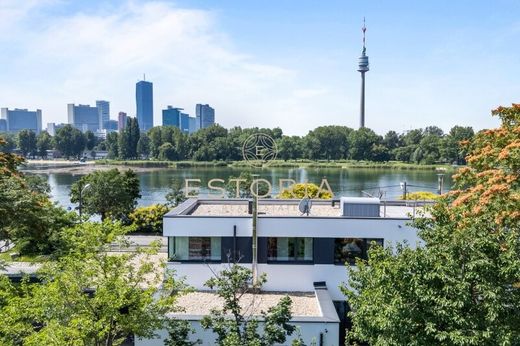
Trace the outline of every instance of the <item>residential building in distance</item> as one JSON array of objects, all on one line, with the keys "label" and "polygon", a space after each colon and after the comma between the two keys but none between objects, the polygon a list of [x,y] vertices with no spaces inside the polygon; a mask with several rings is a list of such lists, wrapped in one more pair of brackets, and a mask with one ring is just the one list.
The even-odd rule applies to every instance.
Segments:
[{"label": "residential building in distance", "polygon": [[123,112],[119,112],[118,115],[118,123],[117,130],[120,132],[125,128],[127,120],[127,113]]},{"label": "residential building in distance", "polygon": [[46,130],[51,136],[55,136],[57,131],[61,128],[63,128],[66,124],[61,123],[59,124],[53,123],[53,122],[51,123],[47,123],[47,127]]},{"label": "residential building in distance", "polygon": [[[312,344],[312,340],[320,340],[320,345],[338,346],[344,344],[348,307],[340,286],[349,279],[344,265],[356,266],[356,259],[366,259],[368,250],[375,245],[386,247],[405,242],[412,248],[420,245],[420,239],[410,221],[424,207],[424,203],[411,204],[404,201],[382,201],[377,198],[347,197],[331,200],[280,200],[267,198],[258,200],[258,207],[254,208],[253,201],[245,199],[221,199],[213,198],[191,198],[175,208],[163,217],[163,235],[168,238],[168,268],[173,270],[195,290],[178,301],[183,310],[171,317],[189,321],[195,332],[192,340],[201,339],[207,344],[214,344],[215,335],[201,327],[201,319],[219,304],[213,292],[209,292],[204,283],[234,261],[251,269],[255,277],[267,274],[267,281],[257,296],[259,302],[271,295],[289,295],[293,301],[293,317],[290,324],[298,326],[305,344]],[[162,339],[167,335],[166,331],[160,331],[161,339],[135,341],[137,346],[163,345]],[[291,344],[291,336],[285,345]]]},{"label": "residential building in distance", "polygon": [[140,131],[147,131],[153,127],[153,83],[144,80],[140,81],[136,85],[136,115],[139,125]]},{"label": "residential building in distance", "polygon": [[42,112],[39,108],[35,111],[30,111],[26,109],[21,109],[15,108],[14,110],[10,110],[7,108],[0,108],[1,119],[4,119],[5,121],[6,132],[16,133],[24,129],[31,130],[37,134],[42,131]]},{"label": "residential building in distance", "polygon": [[162,125],[165,126],[174,126],[180,128],[181,118],[181,112],[184,108],[179,108],[173,107],[170,105],[166,107],[168,108],[162,110]]},{"label": "residential building in distance", "polygon": [[97,107],[92,107],[88,105],[82,105],[68,104],[68,123],[75,127],[83,132],[89,130],[96,133],[100,129],[99,112]]},{"label": "residential building in distance", "polygon": [[215,124],[215,110],[207,104],[197,104],[196,107],[196,117],[198,126],[197,130],[200,129],[209,127]]},{"label": "residential building in distance", "polygon": [[5,119],[0,119],[0,132],[7,132],[7,120]]},{"label": "residential building in distance", "polygon": [[96,103],[96,108],[98,109],[99,119],[99,127],[100,129],[104,129],[106,128],[106,124],[110,119],[110,103],[107,101],[101,100],[97,100]]}]

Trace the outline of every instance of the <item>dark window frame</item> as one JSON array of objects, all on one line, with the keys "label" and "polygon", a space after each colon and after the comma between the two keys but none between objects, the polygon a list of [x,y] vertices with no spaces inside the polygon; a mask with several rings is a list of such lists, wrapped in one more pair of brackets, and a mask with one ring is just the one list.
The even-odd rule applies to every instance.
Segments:
[{"label": "dark window frame", "polygon": [[[334,265],[344,265],[348,263],[351,266],[355,266],[358,259],[367,260],[368,258],[368,252],[370,248],[372,242],[374,242],[378,245],[384,247],[384,238],[365,238],[349,237],[344,238],[334,238]],[[337,255],[338,247],[338,241],[344,241],[348,239],[357,240],[361,240],[362,244],[361,245],[361,256],[354,256],[351,258],[342,258],[338,259],[338,253]]]},{"label": "dark window frame", "polygon": [[[179,236],[177,237],[173,236],[169,236],[168,239],[168,245],[167,243],[168,253],[167,251],[168,262],[191,263],[222,263],[222,250],[219,251],[218,252],[219,259],[204,258],[188,259],[182,259],[174,258],[170,256],[170,250],[172,246],[175,250],[175,242],[176,238],[188,238],[188,257],[191,250],[189,247],[190,243],[190,238],[207,238],[210,240],[210,244],[209,248],[211,249],[211,240],[212,238],[219,239],[220,243],[220,248],[222,249],[222,237],[186,236]],[[211,250],[210,251],[210,257],[211,255]],[[172,242],[169,240],[172,239]]]},{"label": "dark window frame", "polygon": [[[267,237],[266,256],[266,264],[281,264],[279,265],[287,264],[299,264],[303,265],[308,264],[314,264],[314,260],[315,256],[314,251],[314,238],[310,237]],[[305,238],[311,239],[311,247],[310,245],[311,251],[312,259],[306,259],[308,260],[302,259],[290,259],[285,260],[281,259],[273,259],[273,256],[269,256],[271,255],[270,243],[271,239],[278,239],[281,238],[287,238],[289,242],[291,238],[292,239],[301,239],[303,246],[303,250],[305,250]],[[294,248],[293,251],[297,251]],[[290,244],[287,245],[290,246]]]}]

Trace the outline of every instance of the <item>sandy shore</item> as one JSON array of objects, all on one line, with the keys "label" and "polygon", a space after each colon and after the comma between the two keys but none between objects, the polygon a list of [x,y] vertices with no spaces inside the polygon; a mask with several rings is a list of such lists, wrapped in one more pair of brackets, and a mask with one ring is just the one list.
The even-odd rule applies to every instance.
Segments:
[{"label": "sandy shore", "polygon": [[28,160],[21,168],[22,171],[32,173],[56,174],[63,173],[83,175],[91,173],[95,171],[104,171],[116,168],[120,170],[126,170],[130,169],[136,172],[147,172],[168,169],[163,167],[144,167],[120,165],[97,165],[92,161],[88,161],[84,163],[79,163],[78,161],[56,160]]}]

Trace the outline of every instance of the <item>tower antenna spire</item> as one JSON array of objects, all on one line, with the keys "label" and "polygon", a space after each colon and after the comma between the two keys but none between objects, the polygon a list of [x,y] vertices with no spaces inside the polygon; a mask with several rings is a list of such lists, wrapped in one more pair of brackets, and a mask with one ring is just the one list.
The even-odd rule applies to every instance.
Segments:
[{"label": "tower antenna spire", "polygon": [[365,43],[365,37],[366,27],[365,16],[363,19],[363,25],[362,29],[363,35],[363,50],[366,50]]},{"label": "tower antenna spire", "polygon": [[360,123],[359,127],[361,128],[365,127],[365,73],[369,71],[369,62],[368,57],[366,54],[366,47],[365,43],[366,43],[365,37],[366,29],[366,22],[364,17],[363,20],[363,25],[362,29],[363,37],[363,44],[362,53],[359,59],[358,70],[361,74],[361,88],[360,111]]}]

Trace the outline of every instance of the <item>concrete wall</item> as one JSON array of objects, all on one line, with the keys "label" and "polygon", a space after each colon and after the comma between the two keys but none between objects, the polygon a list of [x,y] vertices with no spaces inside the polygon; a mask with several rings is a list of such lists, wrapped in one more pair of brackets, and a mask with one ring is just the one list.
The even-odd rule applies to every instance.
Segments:
[{"label": "concrete wall", "polygon": [[[314,340],[317,346],[320,340],[320,334],[323,334],[323,346],[339,346],[339,323],[313,322],[301,322],[295,321],[294,324],[299,328],[301,336],[307,345],[311,345]],[[215,336],[212,331],[203,329],[200,325],[199,321],[189,321],[196,332],[192,336],[191,341],[198,339],[202,340],[202,345],[215,345]],[[164,346],[163,340],[168,336],[166,330],[158,331],[159,337],[155,339],[145,339],[141,340],[137,339],[135,341],[135,346]],[[297,333],[294,333],[283,345],[290,345]]]}]

